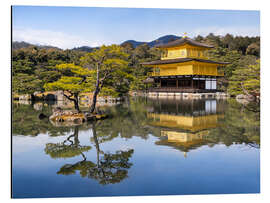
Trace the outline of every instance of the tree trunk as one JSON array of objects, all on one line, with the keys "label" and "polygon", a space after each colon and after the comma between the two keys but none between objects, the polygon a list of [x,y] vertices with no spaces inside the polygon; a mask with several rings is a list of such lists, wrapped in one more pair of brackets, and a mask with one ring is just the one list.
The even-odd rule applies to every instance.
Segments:
[{"label": "tree trunk", "polygon": [[75,108],[79,113],[80,111],[79,104],[78,93],[75,93],[74,96],[74,100],[73,100]]},{"label": "tree trunk", "polygon": [[99,73],[99,64],[97,64],[97,72],[96,87],[93,95],[92,102],[90,109],[90,113],[93,113],[95,110],[97,98],[97,96],[100,90],[100,86]]},{"label": "tree trunk", "polygon": [[30,95],[30,99],[33,103],[35,101],[35,97],[34,94],[32,94]]},{"label": "tree trunk", "polygon": [[[78,93],[71,93],[70,92],[71,96],[70,95],[66,95],[64,92],[63,94],[68,100],[73,101],[75,109],[79,112],[80,112],[79,104]],[[73,94],[74,98],[72,98],[72,96]]]},{"label": "tree trunk", "polygon": [[93,97],[92,102],[90,109],[90,113],[93,113],[95,110],[97,98],[97,96],[99,92],[99,87],[96,87]]},{"label": "tree trunk", "polygon": [[88,112],[92,113],[94,112],[96,107],[97,97],[102,88],[104,84],[104,80],[108,77],[108,73],[104,73],[106,74],[103,76],[104,77],[100,79],[99,70],[100,64],[101,62],[97,64],[97,73],[96,86],[93,96],[92,103],[90,109],[90,111]]}]

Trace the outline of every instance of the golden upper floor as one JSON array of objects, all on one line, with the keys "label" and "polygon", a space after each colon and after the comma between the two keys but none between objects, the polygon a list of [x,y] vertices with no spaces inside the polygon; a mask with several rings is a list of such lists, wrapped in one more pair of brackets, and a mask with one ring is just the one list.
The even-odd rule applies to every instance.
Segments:
[{"label": "golden upper floor", "polygon": [[206,59],[208,58],[207,53],[208,50],[213,47],[209,45],[203,44],[186,37],[182,37],[184,38],[170,42],[166,44],[156,46],[161,49],[162,49],[162,53],[161,60],[173,59],[180,58],[191,58]]},{"label": "golden upper floor", "polygon": [[161,58],[161,60],[171,59],[180,58],[192,58],[207,59],[208,57],[207,50],[195,47],[189,46],[181,46],[183,47],[172,48],[168,48],[164,50],[163,50]]},{"label": "golden upper floor", "polygon": [[182,63],[166,64],[162,64],[154,66],[153,67],[153,72],[150,72],[151,76],[162,76],[181,75],[200,75],[219,76],[224,76],[224,73],[222,69],[218,68],[220,66],[224,64],[218,64],[202,62],[194,61],[189,61],[187,62]]},{"label": "golden upper floor", "polygon": [[213,48],[213,46],[208,45],[197,42],[187,37],[183,37],[183,38],[164,44],[155,47],[162,49],[163,53],[161,59],[161,60],[140,63],[143,65],[153,68],[153,72],[151,76],[163,76],[186,75],[204,75],[215,76],[219,77],[220,76],[224,76],[224,74],[220,67],[223,67],[229,63],[224,62],[220,62],[209,60],[207,54],[209,49]]}]

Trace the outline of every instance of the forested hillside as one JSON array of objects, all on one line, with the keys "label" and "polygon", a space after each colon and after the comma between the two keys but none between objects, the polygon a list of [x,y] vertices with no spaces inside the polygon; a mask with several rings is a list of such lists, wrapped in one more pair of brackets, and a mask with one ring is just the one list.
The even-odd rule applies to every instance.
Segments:
[{"label": "forested hillside", "polygon": [[[18,94],[32,94],[36,91],[44,91],[44,84],[56,81],[64,74],[69,75],[75,74],[66,70],[66,73],[55,68],[57,64],[68,64],[73,63],[76,65],[81,65],[81,58],[95,49],[87,46],[75,48],[71,50],[63,50],[49,46],[37,46],[26,43],[18,43],[14,42],[12,48],[12,92]],[[193,38],[197,41],[213,45],[215,48],[209,51],[210,59],[231,63],[225,67],[225,77],[219,80],[222,89],[229,92],[233,96],[244,93],[253,94],[259,94],[260,86],[260,37],[249,37],[233,36],[229,34],[222,36],[217,36],[212,33],[205,37],[199,36]],[[126,80],[119,85],[120,95],[124,94],[132,90],[145,90],[146,86],[143,81],[147,78],[151,69],[139,64],[146,61],[160,59],[161,51],[153,46],[152,47],[145,43],[136,46],[130,41],[126,41],[120,45],[122,50],[128,55],[126,59],[127,65],[125,71],[129,76]],[[164,41],[158,41],[155,43],[167,43]],[[116,83],[119,81],[111,81],[111,84]],[[178,37],[174,37],[169,40],[174,40]]]}]

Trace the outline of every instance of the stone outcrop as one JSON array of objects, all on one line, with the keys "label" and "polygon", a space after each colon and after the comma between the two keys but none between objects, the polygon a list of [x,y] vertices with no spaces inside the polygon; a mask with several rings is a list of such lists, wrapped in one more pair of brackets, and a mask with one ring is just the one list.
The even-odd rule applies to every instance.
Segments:
[{"label": "stone outcrop", "polygon": [[254,102],[254,101],[258,102],[260,101],[260,97],[258,96],[248,95],[242,94],[240,94],[236,96],[236,101],[243,104],[246,104],[250,102]]},{"label": "stone outcrop", "polygon": [[28,101],[32,99],[30,98],[32,98],[30,94],[25,94],[23,95],[19,95],[19,101],[24,100]]},{"label": "stone outcrop", "polygon": [[255,97],[251,95],[240,94],[236,96],[236,99],[239,100],[246,100],[250,101],[254,100]]},{"label": "stone outcrop", "polygon": [[104,114],[91,114],[87,112],[80,112],[73,110],[63,110],[59,107],[53,110],[53,114],[49,117],[49,120],[56,126],[68,126],[79,125],[87,121],[101,120],[107,118],[108,116]]},{"label": "stone outcrop", "polygon": [[59,108],[58,108],[54,110],[52,115],[49,118],[50,120],[58,122],[67,122],[82,123],[86,121],[87,120],[86,116],[82,113],[76,111],[68,110],[62,110]]}]

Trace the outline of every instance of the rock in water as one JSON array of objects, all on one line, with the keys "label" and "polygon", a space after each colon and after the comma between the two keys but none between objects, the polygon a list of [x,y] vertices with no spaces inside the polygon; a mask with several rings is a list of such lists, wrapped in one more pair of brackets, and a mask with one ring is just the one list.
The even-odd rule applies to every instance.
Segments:
[{"label": "rock in water", "polygon": [[45,118],[47,118],[47,116],[45,115],[46,114],[40,113],[38,117],[39,117],[40,121],[41,120]]},{"label": "rock in water", "polygon": [[67,110],[63,110],[59,111],[60,110],[55,110],[51,116],[49,118],[50,120],[58,122],[67,122],[82,123],[86,121],[87,120],[85,115],[83,113],[79,113],[76,111]]}]

